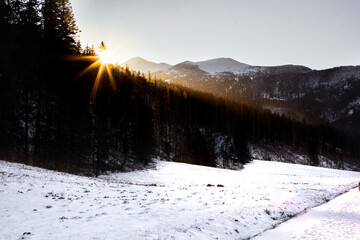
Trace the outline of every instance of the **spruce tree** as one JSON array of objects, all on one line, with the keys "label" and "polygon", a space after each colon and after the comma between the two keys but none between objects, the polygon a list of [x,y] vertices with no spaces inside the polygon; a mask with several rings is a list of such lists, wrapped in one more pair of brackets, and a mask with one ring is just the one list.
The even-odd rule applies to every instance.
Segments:
[{"label": "spruce tree", "polygon": [[80,48],[78,42],[76,41],[76,37],[79,32],[72,9],[71,4],[68,0],[45,0],[42,7],[44,26],[43,25],[44,32],[44,36],[48,46],[52,48],[56,47],[58,51],[63,52],[79,52]]}]

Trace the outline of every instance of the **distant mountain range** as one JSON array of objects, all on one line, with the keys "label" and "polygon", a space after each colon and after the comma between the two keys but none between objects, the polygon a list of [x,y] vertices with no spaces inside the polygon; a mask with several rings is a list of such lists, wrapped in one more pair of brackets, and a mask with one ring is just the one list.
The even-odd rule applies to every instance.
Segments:
[{"label": "distant mountain range", "polygon": [[360,137],[360,66],[349,66],[339,67],[323,70],[313,70],[303,66],[289,65],[269,67],[253,66],[239,62],[230,58],[220,58],[197,62],[186,61],[173,66],[165,63],[157,64],[138,57],[125,62],[131,69],[146,73],[150,71],[153,75],[165,80],[205,91],[237,101],[246,102],[250,104],[258,104],[274,112],[283,113],[299,120],[316,121],[326,121],[356,137]]},{"label": "distant mountain range", "polygon": [[140,57],[134,57],[123,63],[122,65],[126,65],[130,67],[129,68],[133,70],[138,71],[145,73],[152,72],[169,69],[169,68],[173,66],[170,65],[165,63],[156,63],[148,61]]}]

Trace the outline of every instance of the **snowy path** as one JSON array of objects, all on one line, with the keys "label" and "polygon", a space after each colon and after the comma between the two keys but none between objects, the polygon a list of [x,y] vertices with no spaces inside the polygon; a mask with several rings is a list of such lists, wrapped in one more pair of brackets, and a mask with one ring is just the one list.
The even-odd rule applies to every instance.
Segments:
[{"label": "snowy path", "polygon": [[334,199],[327,203],[309,210],[309,211],[280,225],[274,229],[267,231],[252,240],[274,240],[301,239],[326,240],[330,239],[334,240],[336,239],[341,240],[345,239],[350,240],[356,240],[360,239],[360,193],[358,187]]},{"label": "snowy path", "polygon": [[245,239],[250,238],[288,219],[295,214],[325,202],[355,186],[360,178],[360,173],[283,163],[262,161],[254,161],[248,164],[240,171],[227,170],[170,162],[156,161],[156,168],[142,171],[105,175],[98,178],[90,178],[56,172],[24,165],[0,161],[0,239],[8,240],[17,239],[110,239],[196,239],[200,240],[217,239]]}]

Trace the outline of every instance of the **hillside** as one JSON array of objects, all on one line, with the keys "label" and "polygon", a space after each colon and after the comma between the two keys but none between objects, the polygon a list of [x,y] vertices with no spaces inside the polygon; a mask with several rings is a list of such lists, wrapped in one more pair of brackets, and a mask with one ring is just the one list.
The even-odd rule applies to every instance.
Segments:
[{"label": "hillside", "polygon": [[[10,97],[0,99],[1,104],[9,108],[0,109],[0,113],[6,113],[0,121],[1,142],[0,155],[3,159],[12,159],[36,166],[74,173],[98,176],[105,171],[128,171],[146,166],[152,157],[156,156],[172,161],[234,169],[241,168],[255,156],[260,159],[284,161],[285,156],[300,156],[302,164],[317,165],[322,164],[324,156],[328,167],[352,169],[356,169],[358,165],[343,158],[341,150],[346,146],[336,130],[326,125],[312,125],[265,111],[258,107],[226,100],[209,93],[174,84],[169,84],[154,77],[147,78],[138,72],[112,65],[106,65],[106,71],[99,65],[92,67],[97,57],[77,54],[67,58],[71,60],[50,59],[36,70],[16,75],[12,69],[5,69],[0,77],[4,83],[17,83],[13,85],[9,84],[3,88]],[[250,141],[255,147],[256,156],[250,150]],[[23,69],[22,65],[14,62],[15,69]],[[205,72],[197,68],[199,74]],[[280,146],[284,151],[277,151]]]},{"label": "hillside", "polygon": [[97,178],[89,178],[46,170],[8,162],[0,161],[0,212],[5,213],[0,215],[1,228],[0,235],[6,239],[47,239],[51,238],[112,239],[187,239],[191,238],[202,239],[243,239],[252,237],[278,224],[307,209],[324,203],[356,185],[360,177],[359,172],[353,172],[290,164],[261,161],[255,161],[246,165],[242,171],[236,171],[160,161],[155,161],[153,168],[141,171],[104,175]]},{"label": "hillside", "polygon": [[[246,102],[234,101],[211,94],[218,88],[210,78],[246,74],[260,74],[267,69],[247,65],[228,58],[223,58],[200,62],[184,62],[174,66],[152,63],[138,57],[128,62],[139,66],[138,70],[160,70],[170,77],[163,80],[152,74],[143,74],[136,70],[111,64],[106,44],[102,41],[97,49],[87,46],[82,50],[77,37],[78,30],[70,1],[34,1],[36,2],[9,1],[1,3],[3,7],[0,16],[4,31],[0,39],[0,151],[0,159],[14,160],[31,165],[78,174],[96,176],[109,171],[128,171],[145,167],[154,156],[171,161],[235,169],[240,169],[255,156],[262,159],[283,161],[289,158],[304,164],[353,169],[358,166],[349,157],[348,144],[344,135],[329,125],[292,119],[263,109],[250,96]],[[296,66],[284,66],[272,71],[279,73],[292,71],[307,72],[307,68]],[[188,78],[190,88],[179,84],[167,84]],[[169,79],[178,73],[179,78]]]},{"label": "hillside", "polygon": [[[344,131],[350,133],[354,136],[358,136],[360,132],[359,117],[360,112],[358,91],[360,91],[360,67],[339,67],[320,71],[314,70],[301,66],[295,66],[291,65],[272,67],[256,67],[244,65],[243,71],[233,69],[234,63],[226,61],[227,69],[222,59],[204,61],[220,68],[218,72],[210,68],[200,68],[201,64],[192,64],[205,72],[201,73],[197,71],[189,71],[187,67],[182,64],[176,65],[174,67],[154,73],[155,75],[174,83],[177,83],[206,91],[238,101],[243,102],[257,102],[263,106],[275,112],[284,113],[295,118],[300,120],[305,119],[309,121],[316,121],[316,118],[321,119],[330,123]],[[239,65],[243,64],[235,61]]]},{"label": "hillside", "polygon": [[236,101],[251,103],[255,102],[272,111],[290,116],[301,121],[305,119],[312,122],[325,121],[354,136],[359,136],[360,130],[360,109],[358,92],[360,91],[360,67],[346,66],[323,70],[313,70],[303,66],[288,65],[271,67],[251,66],[229,58],[220,58],[197,62],[187,61],[155,72],[152,74],[170,82],[180,84],[204,91],[208,91],[217,95],[226,97]]}]

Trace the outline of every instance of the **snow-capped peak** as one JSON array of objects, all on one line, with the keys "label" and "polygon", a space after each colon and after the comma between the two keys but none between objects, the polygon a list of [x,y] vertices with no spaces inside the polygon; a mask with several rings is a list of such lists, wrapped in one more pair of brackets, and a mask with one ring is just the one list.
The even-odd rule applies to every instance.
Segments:
[{"label": "snow-capped peak", "polygon": [[217,59],[205,60],[207,61],[192,62],[193,65],[197,65],[200,69],[209,73],[212,74],[223,72],[232,72],[236,74],[240,74],[245,72],[252,66],[237,61],[233,59],[229,58],[215,58]]}]

